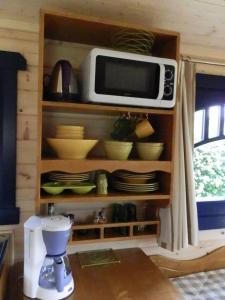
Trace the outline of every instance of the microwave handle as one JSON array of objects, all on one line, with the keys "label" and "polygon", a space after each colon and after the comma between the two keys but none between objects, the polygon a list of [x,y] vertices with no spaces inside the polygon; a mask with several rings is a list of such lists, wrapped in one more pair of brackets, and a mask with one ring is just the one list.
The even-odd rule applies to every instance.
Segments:
[{"label": "microwave handle", "polygon": [[156,99],[159,100],[161,100],[163,97],[164,93],[164,89],[165,75],[165,65],[163,64],[159,64],[160,68],[160,72],[159,85],[159,93]]}]

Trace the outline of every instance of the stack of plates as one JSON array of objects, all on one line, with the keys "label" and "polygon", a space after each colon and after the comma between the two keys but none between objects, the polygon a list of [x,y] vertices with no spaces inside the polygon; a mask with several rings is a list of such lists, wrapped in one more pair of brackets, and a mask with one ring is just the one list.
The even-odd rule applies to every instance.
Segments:
[{"label": "stack of plates", "polygon": [[148,192],[153,192],[159,189],[159,182],[155,182],[143,184],[134,184],[117,181],[113,181],[113,185],[116,189],[129,192],[141,193]]},{"label": "stack of plates", "polygon": [[76,174],[78,173],[74,173],[58,172],[52,172],[48,173],[48,179],[52,181],[65,182],[79,182],[88,181],[90,178],[90,172],[82,173]]},{"label": "stack of plates", "polygon": [[143,184],[147,183],[148,180],[151,180],[156,178],[156,172],[142,173],[137,173],[125,171],[118,171],[114,173],[114,175],[124,182],[134,184]]}]

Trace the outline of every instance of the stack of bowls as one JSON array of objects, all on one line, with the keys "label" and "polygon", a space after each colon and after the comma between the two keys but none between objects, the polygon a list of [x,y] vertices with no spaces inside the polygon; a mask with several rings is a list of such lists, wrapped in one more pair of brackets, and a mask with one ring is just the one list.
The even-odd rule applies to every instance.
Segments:
[{"label": "stack of bowls", "polygon": [[132,148],[133,143],[131,142],[113,141],[109,140],[111,141],[104,141],[104,148],[106,155],[107,158],[113,160],[127,160]]},{"label": "stack of bowls", "polygon": [[56,126],[56,138],[63,139],[83,139],[84,137],[84,127],[82,126],[73,126],[63,125],[60,125]]},{"label": "stack of bowls", "polygon": [[49,144],[56,153],[59,158],[64,159],[85,159],[90,151],[95,146],[98,141],[99,140],[90,140],[84,139],[84,127],[80,126],[76,126],[58,125],[56,128],[56,138],[47,138],[47,140]]},{"label": "stack of bowls", "polygon": [[150,142],[143,143],[145,142],[140,142],[136,144],[138,154],[140,158],[140,159],[145,160],[151,161],[152,160],[157,160],[159,159],[164,147],[164,143]]}]

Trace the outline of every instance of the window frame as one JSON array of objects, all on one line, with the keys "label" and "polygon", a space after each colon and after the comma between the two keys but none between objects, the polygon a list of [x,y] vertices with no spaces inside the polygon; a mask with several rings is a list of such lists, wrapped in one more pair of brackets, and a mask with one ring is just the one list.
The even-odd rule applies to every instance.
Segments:
[{"label": "window frame", "polygon": [[[224,80],[225,83],[225,76],[210,75],[202,74],[196,74],[196,107],[195,111],[204,110],[204,118],[202,126],[203,134],[203,139],[200,141],[194,144],[194,149],[205,144],[225,139],[225,115],[225,88],[221,89],[221,84]],[[220,200],[215,197],[211,200],[205,200],[198,201],[196,198],[198,216],[199,230],[207,230],[220,229],[225,228],[225,195],[224,200]],[[213,106],[220,106],[219,132],[217,136],[212,138],[208,138],[209,114],[209,109]],[[202,97],[204,94],[204,88],[207,94],[208,92],[206,102]],[[216,101],[214,102],[213,95],[217,95]],[[198,75],[202,76],[202,78],[198,78]],[[208,95],[211,95],[211,100],[210,98]],[[204,75],[205,77],[205,82],[204,79]],[[212,81],[209,79],[212,78]]]}]

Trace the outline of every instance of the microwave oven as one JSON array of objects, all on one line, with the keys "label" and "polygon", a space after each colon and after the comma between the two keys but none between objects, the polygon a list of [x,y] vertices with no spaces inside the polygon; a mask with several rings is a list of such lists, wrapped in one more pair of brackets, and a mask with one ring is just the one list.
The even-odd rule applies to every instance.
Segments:
[{"label": "microwave oven", "polygon": [[165,108],[171,108],[175,105],[176,93],[177,67],[177,63],[175,60],[131,53],[111,50],[98,48],[93,48],[89,53],[82,64],[81,69],[82,89],[82,101],[89,102],[111,104],[130,106],[152,107]]}]

